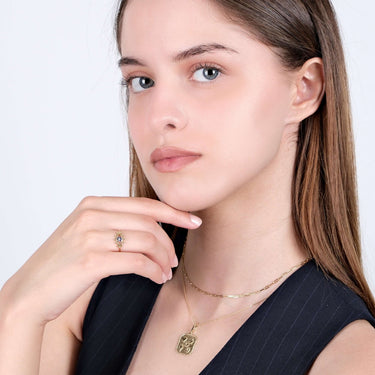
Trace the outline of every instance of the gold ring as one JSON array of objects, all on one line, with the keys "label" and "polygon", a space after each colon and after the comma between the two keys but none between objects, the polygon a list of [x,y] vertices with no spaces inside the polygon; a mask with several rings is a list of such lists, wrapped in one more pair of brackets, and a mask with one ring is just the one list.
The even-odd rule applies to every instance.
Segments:
[{"label": "gold ring", "polygon": [[114,236],[114,240],[116,245],[118,249],[119,252],[120,250],[121,252],[124,241],[124,234],[123,236],[122,232],[116,231]]}]

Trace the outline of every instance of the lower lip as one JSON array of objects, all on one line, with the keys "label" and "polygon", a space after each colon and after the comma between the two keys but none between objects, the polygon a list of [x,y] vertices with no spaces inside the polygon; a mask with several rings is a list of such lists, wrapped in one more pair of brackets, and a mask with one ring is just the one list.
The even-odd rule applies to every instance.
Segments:
[{"label": "lower lip", "polygon": [[175,172],[179,170],[198,159],[201,155],[193,155],[189,156],[182,156],[170,158],[166,158],[158,161],[154,163],[154,167],[160,172]]}]

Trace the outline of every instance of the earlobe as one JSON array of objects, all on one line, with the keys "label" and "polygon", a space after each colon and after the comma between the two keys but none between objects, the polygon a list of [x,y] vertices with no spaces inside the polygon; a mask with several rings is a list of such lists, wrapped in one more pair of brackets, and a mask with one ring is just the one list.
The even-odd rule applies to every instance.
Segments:
[{"label": "earlobe", "polygon": [[289,116],[288,122],[300,122],[314,113],[319,107],[325,91],[325,84],[323,63],[321,58],[312,58],[303,65],[295,75],[294,85],[294,95]]}]

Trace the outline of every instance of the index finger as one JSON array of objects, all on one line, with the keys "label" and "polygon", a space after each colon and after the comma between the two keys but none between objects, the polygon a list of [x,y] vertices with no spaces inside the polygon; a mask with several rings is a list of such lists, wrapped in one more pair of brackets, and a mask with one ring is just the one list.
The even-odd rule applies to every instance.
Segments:
[{"label": "index finger", "polygon": [[97,196],[88,196],[81,201],[78,207],[85,209],[93,209],[117,212],[126,212],[145,215],[152,217],[156,221],[190,229],[194,229],[200,226],[202,222],[200,218],[185,211],[178,210],[158,200],[141,197],[111,197],[105,196],[101,197]]}]

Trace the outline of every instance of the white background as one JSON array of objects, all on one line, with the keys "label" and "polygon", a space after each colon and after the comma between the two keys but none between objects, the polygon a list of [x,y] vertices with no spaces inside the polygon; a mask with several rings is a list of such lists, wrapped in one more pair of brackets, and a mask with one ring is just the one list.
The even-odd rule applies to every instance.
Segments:
[{"label": "white background", "polygon": [[[116,65],[118,57],[112,31],[116,0],[72,0],[56,1],[34,0],[0,0],[0,159],[0,287],[44,241],[76,206],[83,197],[89,195],[127,195],[128,158],[126,127],[123,118],[119,89],[120,73]],[[342,31],[350,79],[358,169],[360,208],[365,269],[371,288],[375,293],[375,232],[374,228],[375,210],[375,149],[374,145],[375,133],[372,113],[375,104],[374,43],[375,28],[373,17],[375,6],[372,0],[334,0]]]}]

